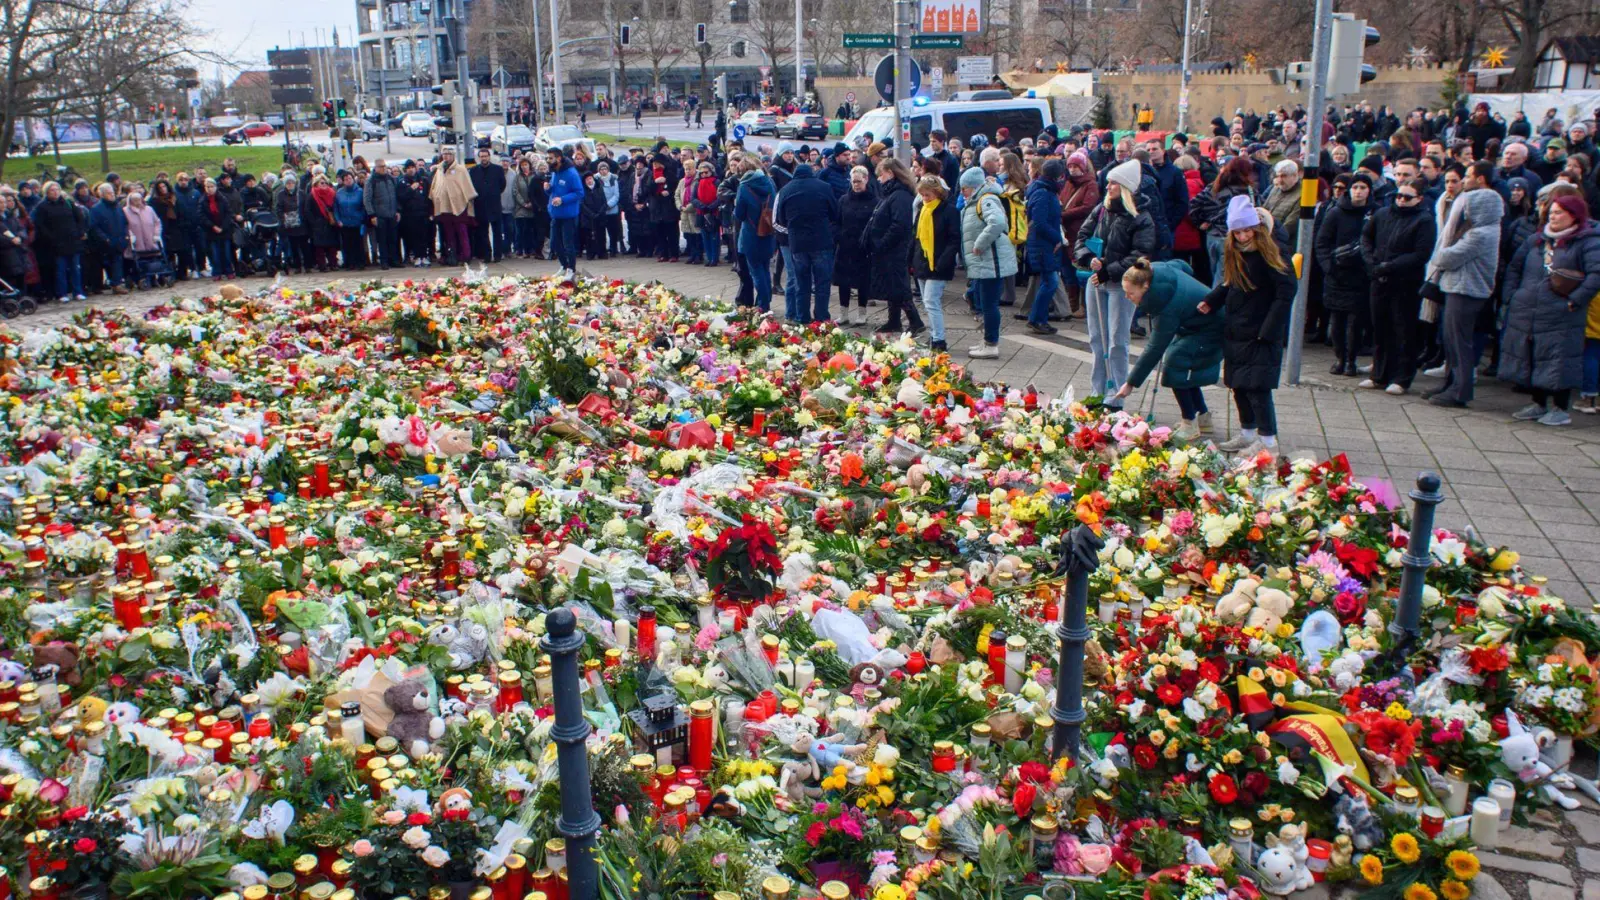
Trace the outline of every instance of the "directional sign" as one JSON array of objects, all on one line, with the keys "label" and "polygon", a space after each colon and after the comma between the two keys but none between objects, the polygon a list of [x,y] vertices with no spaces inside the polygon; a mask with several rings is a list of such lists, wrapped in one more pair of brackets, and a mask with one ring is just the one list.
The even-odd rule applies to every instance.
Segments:
[{"label": "directional sign", "polygon": [[[874,83],[881,97],[886,101],[892,101],[894,97],[894,71],[895,53],[885,54],[876,66],[874,76]],[[921,71],[915,60],[910,60],[909,85],[911,95],[915,95],[921,87]]]},{"label": "directional sign", "polygon": [[964,45],[964,36],[957,34],[912,34],[911,39],[911,48],[916,49],[961,49]]},{"label": "directional sign", "polygon": [[741,141],[746,137],[747,131],[745,126],[741,124],[735,124],[732,129],[732,135],[734,140]]},{"label": "directional sign", "polygon": [[315,102],[315,91],[310,87],[286,87],[271,89],[271,99],[274,105],[283,106],[298,104],[309,104]]},{"label": "directional sign", "polygon": [[365,73],[367,90],[372,93],[404,93],[412,90],[413,84],[409,70],[393,69],[368,69]]},{"label": "directional sign", "polygon": [[892,48],[894,44],[894,35],[889,33],[846,33],[843,37],[843,47],[848,48]]},{"label": "directional sign", "polygon": [[309,85],[313,84],[310,69],[291,68],[289,69],[275,69],[269,70],[269,83],[274,86],[290,86]]},{"label": "directional sign", "polygon": [[276,68],[308,68],[312,65],[310,50],[303,48],[295,49],[276,49],[267,51],[267,60],[269,65]]}]

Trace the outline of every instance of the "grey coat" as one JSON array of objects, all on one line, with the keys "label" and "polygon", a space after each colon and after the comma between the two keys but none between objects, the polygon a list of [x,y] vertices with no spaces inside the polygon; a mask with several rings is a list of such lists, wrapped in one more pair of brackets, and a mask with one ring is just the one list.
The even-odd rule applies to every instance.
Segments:
[{"label": "grey coat", "polygon": [[1013,276],[1017,271],[1016,249],[1007,237],[1007,219],[999,185],[987,180],[967,202],[961,218],[962,244],[969,280]]},{"label": "grey coat", "polygon": [[1497,192],[1487,189],[1465,192],[1454,201],[1466,204],[1457,230],[1465,229],[1453,243],[1445,244],[1450,236],[1441,234],[1441,246],[1435,253],[1429,265],[1430,276],[1435,275],[1441,291],[1477,298],[1491,297],[1494,289],[1500,238],[1500,222],[1504,209],[1503,201]]},{"label": "grey coat", "polygon": [[529,197],[534,188],[534,182],[539,176],[523,174],[519,172],[512,181],[514,193],[514,218],[534,218],[538,211],[532,204],[533,200]]},{"label": "grey coat", "polygon": [[388,174],[380,175],[375,173],[368,177],[363,193],[363,204],[366,215],[389,220],[396,220],[398,216],[398,209],[395,178]]},{"label": "grey coat", "polygon": [[[1508,300],[1498,373],[1503,380],[1549,391],[1577,388],[1582,384],[1583,360],[1588,307],[1600,289],[1600,233],[1591,222],[1575,235],[1556,245],[1541,233],[1534,234],[1516,250],[1505,274],[1504,295]],[[1568,297],[1560,297],[1550,286],[1548,275],[1550,267],[1585,272],[1584,280]],[[1545,252],[1551,253],[1547,267]]]}]

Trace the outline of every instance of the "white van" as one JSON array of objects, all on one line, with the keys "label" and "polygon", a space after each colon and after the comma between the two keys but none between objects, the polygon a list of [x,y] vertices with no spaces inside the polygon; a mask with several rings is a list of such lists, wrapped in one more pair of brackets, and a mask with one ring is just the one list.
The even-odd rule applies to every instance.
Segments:
[{"label": "white van", "polygon": [[[930,130],[943,129],[949,137],[968,145],[972,135],[981,134],[991,140],[999,128],[1006,127],[1013,141],[1025,137],[1034,137],[1053,121],[1053,113],[1046,99],[1014,98],[1006,100],[938,101],[914,106],[909,117],[910,141],[915,148],[927,146]],[[876,140],[895,133],[893,107],[884,106],[865,113],[845,136],[845,142],[855,147],[857,138],[870,132]]]}]

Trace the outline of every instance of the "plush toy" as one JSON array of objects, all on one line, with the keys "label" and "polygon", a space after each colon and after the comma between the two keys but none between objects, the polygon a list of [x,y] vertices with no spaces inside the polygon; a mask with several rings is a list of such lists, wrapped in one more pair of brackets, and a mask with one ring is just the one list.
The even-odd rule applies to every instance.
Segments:
[{"label": "plush toy", "polygon": [[1219,619],[1225,623],[1243,622],[1247,627],[1258,628],[1269,633],[1276,630],[1293,606],[1293,599],[1282,590],[1262,586],[1258,579],[1248,577],[1236,584],[1233,589],[1216,604],[1216,612]]},{"label": "plush toy", "polygon": [[1335,804],[1334,811],[1338,831],[1356,850],[1369,851],[1383,842],[1383,831],[1371,809],[1368,798],[1364,791],[1358,789],[1345,792]]},{"label": "plush toy", "polygon": [[1330,865],[1335,868],[1342,868],[1351,864],[1353,856],[1353,846],[1350,836],[1343,834],[1338,834],[1333,841],[1333,847],[1330,857]]},{"label": "plush toy", "polygon": [[447,457],[459,456],[473,450],[472,433],[466,429],[443,423],[433,425],[430,435],[430,439],[441,454]]},{"label": "plush toy", "polygon": [[11,659],[0,660],[0,681],[10,681],[19,685],[29,681],[27,669],[19,663]]},{"label": "plush toy", "polygon": [[109,708],[109,703],[100,697],[90,695],[80,698],[76,704],[79,710],[79,719],[84,722],[105,721],[105,716]]},{"label": "plush toy", "polygon": [[141,714],[139,708],[126,701],[119,701],[108,706],[104,713],[104,720],[109,727],[125,727],[139,722]]},{"label": "plush toy", "polygon": [[415,759],[424,756],[430,751],[431,743],[444,737],[444,721],[431,712],[431,689],[425,680],[417,678],[404,680],[386,688],[383,697],[393,716],[387,728],[387,735],[395,738],[406,752]]},{"label": "plush toy", "polygon": [[77,646],[59,641],[53,641],[35,648],[33,656],[34,665],[36,669],[46,666],[56,666],[56,683],[76,687],[81,683],[81,677],[78,671],[79,653]]},{"label": "plush toy", "polygon": [[488,632],[484,626],[476,622],[462,621],[459,627],[448,623],[439,623],[429,634],[429,643],[446,648],[449,654],[451,668],[458,671],[470,668],[482,661],[488,650]]},{"label": "plush toy", "polygon": [[443,820],[450,821],[464,821],[468,819],[473,807],[473,799],[471,793],[463,788],[451,788],[442,794],[437,805],[439,817]]},{"label": "plush toy", "polygon": [[869,688],[880,688],[885,677],[885,672],[881,667],[871,662],[866,662],[854,666],[850,671],[852,686],[850,693],[857,703],[863,703],[865,692]]},{"label": "plush toy", "polygon": [[1502,763],[1516,774],[1521,783],[1530,787],[1537,786],[1544,797],[1568,810],[1576,810],[1580,805],[1578,801],[1565,795],[1560,788],[1570,788],[1575,786],[1569,775],[1557,772],[1548,761],[1542,758],[1542,751],[1555,741],[1554,733],[1546,729],[1538,729],[1537,733],[1526,729],[1512,710],[1506,709],[1506,718],[1509,734],[1500,743]]},{"label": "plush toy", "polygon": [[1315,878],[1304,860],[1297,855],[1294,845],[1283,841],[1279,836],[1269,833],[1265,839],[1267,847],[1256,859],[1255,867],[1262,877],[1261,891],[1274,896],[1286,896],[1293,892],[1312,888]]}]

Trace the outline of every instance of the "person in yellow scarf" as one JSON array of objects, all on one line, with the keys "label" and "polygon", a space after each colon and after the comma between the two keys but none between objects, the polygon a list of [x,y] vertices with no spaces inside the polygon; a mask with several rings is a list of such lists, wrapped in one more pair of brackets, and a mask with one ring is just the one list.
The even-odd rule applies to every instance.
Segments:
[{"label": "person in yellow scarf", "polygon": [[938,176],[924,175],[917,184],[917,197],[913,204],[914,237],[911,264],[913,276],[918,279],[921,297],[930,329],[931,348],[938,353],[947,350],[942,299],[946,286],[953,278],[961,240],[960,220],[954,203],[948,202],[948,190]]},{"label": "person in yellow scarf", "polygon": [[467,168],[456,161],[454,150],[447,147],[441,150],[441,160],[433,175],[429,196],[433,203],[435,218],[442,232],[447,266],[466,260],[471,256],[469,226],[472,219],[473,202],[477,195]]}]

